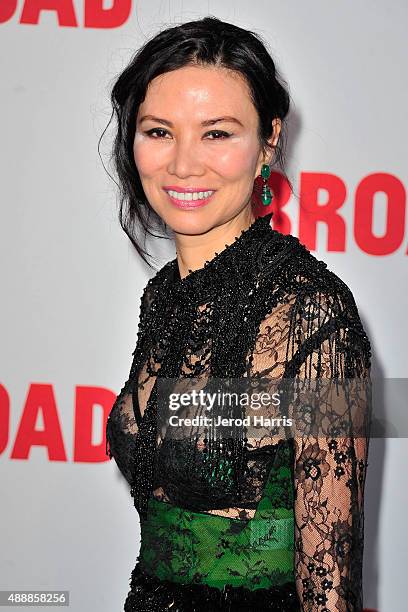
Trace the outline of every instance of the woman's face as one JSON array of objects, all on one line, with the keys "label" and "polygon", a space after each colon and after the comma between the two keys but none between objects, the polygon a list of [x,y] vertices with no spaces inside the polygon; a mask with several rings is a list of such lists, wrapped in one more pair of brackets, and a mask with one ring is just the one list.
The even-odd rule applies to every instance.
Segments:
[{"label": "woman's face", "polygon": [[[154,78],[149,85],[144,102],[140,105],[136,121],[136,130],[133,149],[135,161],[146,197],[155,211],[174,232],[185,234],[197,234],[204,233],[227,222],[249,206],[255,177],[259,174],[264,160],[257,135],[258,121],[257,112],[250,99],[246,84],[241,75],[221,68],[196,66],[187,66]],[[280,122],[275,119],[274,136],[270,143],[275,146],[279,136]],[[213,191],[212,195],[203,198],[203,192]]]}]

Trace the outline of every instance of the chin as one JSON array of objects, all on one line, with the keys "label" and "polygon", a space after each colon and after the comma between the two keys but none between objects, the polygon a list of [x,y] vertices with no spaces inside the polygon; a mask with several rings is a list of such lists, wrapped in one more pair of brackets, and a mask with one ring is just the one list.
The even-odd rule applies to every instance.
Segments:
[{"label": "chin", "polygon": [[168,212],[162,217],[170,228],[176,233],[190,235],[196,235],[203,234],[207,232],[217,225],[217,216],[209,210],[198,209],[196,210],[181,211]]}]

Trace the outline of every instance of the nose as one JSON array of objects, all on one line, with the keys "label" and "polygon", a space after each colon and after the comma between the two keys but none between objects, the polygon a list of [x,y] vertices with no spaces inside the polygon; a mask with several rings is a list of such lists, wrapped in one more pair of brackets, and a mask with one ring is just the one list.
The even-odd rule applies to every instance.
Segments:
[{"label": "nose", "polygon": [[169,173],[177,176],[181,178],[194,175],[197,176],[201,176],[204,171],[204,165],[201,160],[198,150],[191,141],[186,139],[177,143],[172,150],[171,160],[169,161],[168,168]]}]

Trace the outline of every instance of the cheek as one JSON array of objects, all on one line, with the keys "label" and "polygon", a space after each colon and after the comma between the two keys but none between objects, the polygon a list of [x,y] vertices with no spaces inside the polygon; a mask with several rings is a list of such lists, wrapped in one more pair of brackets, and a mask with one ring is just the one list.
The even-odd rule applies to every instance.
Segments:
[{"label": "cheek", "polygon": [[133,154],[135,163],[141,176],[148,176],[154,174],[160,165],[160,160],[154,145],[148,138],[141,134],[136,133],[133,145]]},{"label": "cheek", "polygon": [[240,177],[245,178],[247,175],[252,173],[257,159],[258,152],[253,144],[239,143],[239,145],[226,147],[217,155],[215,163],[217,171],[224,176],[232,179],[236,179]]}]

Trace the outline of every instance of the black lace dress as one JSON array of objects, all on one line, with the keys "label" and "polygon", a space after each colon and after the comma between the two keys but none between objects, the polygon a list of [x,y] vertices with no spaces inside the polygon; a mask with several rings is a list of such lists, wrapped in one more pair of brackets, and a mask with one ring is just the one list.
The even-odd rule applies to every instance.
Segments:
[{"label": "black lace dress", "polygon": [[[370,412],[370,346],[351,291],[344,282],[315,257],[296,238],[271,229],[271,213],[259,218],[205,265],[181,279],[176,258],[166,264],[146,285],[141,302],[139,329],[129,377],[116,400],[106,423],[107,455],[113,457],[128,482],[141,525],[141,546],[124,607],[125,611],[174,611],[261,610],[335,612],[362,612],[362,569],[364,530],[364,490],[369,440]],[[256,381],[265,390],[265,380],[276,390],[281,384],[286,396],[279,416],[292,417],[293,429],[267,419],[261,429],[241,427],[231,437],[214,433],[215,427],[181,427],[178,435],[165,433],[160,409],[165,381],[180,389],[183,382],[198,382],[203,389],[210,380]]]}]

